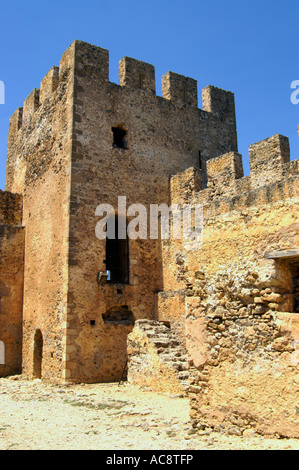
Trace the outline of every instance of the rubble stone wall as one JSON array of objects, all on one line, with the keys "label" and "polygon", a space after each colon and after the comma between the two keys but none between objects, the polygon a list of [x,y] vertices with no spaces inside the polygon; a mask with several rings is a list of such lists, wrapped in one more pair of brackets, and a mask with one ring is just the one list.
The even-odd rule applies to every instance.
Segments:
[{"label": "rubble stone wall", "polygon": [[[281,136],[274,136],[250,148],[252,171],[249,176],[243,178],[240,156],[233,152],[209,161],[207,165],[208,181],[207,188],[198,191],[198,171],[192,168],[172,178],[172,201],[203,205],[203,245],[197,250],[187,251],[181,240],[165,247],[165,262],[173,268],[171,282],[181,289],[185,278],[185,317],[186,344],[190,363],[195,369],[190,385],[190,402],[193,425],[201,429],[208,427],[240,434],[250,428],[262,434],[278,435],[292,437],[299,437],[298,410],[299,358],[298,354],[299,326],[299,315],[294,310],[294,290],[292,273],[298,264],[299,230],[298,198],[299,192],[298,161],[289,161],[288,144],[287,139]],[[267,255],[273,251],[283,254],[277,259]],[[177,265],[173,262],[179,258],[185,262]]]},{"label": "rubble stone wall", "polygon": [[128,337],[128,381],[140,387],[161,392],[175,393],[180,395],[185,394],[188,384],[189,372],[186,351],[170,325],[165,325],[163,322],[151,320],[137,320],[134,328],[132,332]]}]

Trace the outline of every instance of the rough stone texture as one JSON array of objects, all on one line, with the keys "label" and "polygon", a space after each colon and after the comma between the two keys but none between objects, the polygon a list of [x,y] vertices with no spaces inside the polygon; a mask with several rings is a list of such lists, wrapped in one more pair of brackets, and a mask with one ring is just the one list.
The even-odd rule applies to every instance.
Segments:
[{"label": "rough stone texture", "polygon": [[[290,161],[288,138],[278,134],[249,147],[251,175],[243,177],[242,157],[238,154],[234,98],[231,92],[208,86],[202,91],[203,109],[198,108],[197,84],[194,79],[170,72],[162,77],[163,98],[155,94],[155,68],[151,65],[126,57],[119,63],[119,84],[109,82],[109,51],[75,40],[61,58],[59,68],[55,65],[10,118],[5,192],[0,192],[1,288],[0,341],[4,341],[14,371],[19,370],[22,355],[22,374],[55,381],[82,382],[119,382],[129,354],[129,376],[133,382],[151,379],[153,387],[180,387],[180,378],[175,369],[179,361],[169,361],[174,346],[188,351],[189,363],[191,416],[195,427],[227,428],[231,433],[247,432],[252,426],[258,432],[298,437],[298,303],[299,289],[298,232],[299,161]],[[108,279],[109,254],[106,241],[96,237],[95,231],[99,218],[96,208],[100,204],[109,204],[118,211],[118,220],[124,217],[123,209],[118,208],[118,196],[125,196],[127,207],[138,202],[149,212],[150,204],[203,205],[203,244],[196,250],[183,240],[151,240],[145,237],[130,238],[122,254],[128,251],[128,271],[120,283]],[[167,321],[172,337],[166,335],[164,346],[156,343]],[[127,217],[127,225],[137,216],[132,212]],[[20,343],[22,325],[22,351],[12,345]],[[283,257],[272,256],[273,252],[283,252]]]},{"label": "rough stone texture", "polygon": [[189,370],[186,350],[179,340],[175,332],[172,332],[170,327],[161,322],[150,320],[138,320],[133,331],[128,337],[128,381],[133,384],[159,391],[177,393],[185,392],[188,388]]},{"label": "rough stone texture", "polygon": [[17,194],[13,194],[9,192],[3,191],[0,190],[0,225],[20,225],[22,222],[22,206],[23,200],[22,196]]},{"label": "rough stone texture", "polygon": [[[239,156],[232,153],[211,160],[207,163],[208,183],[206,189],[199,191],[195,171],[191,169],[172,178],[172,202],[184,201],[194,205],[201,202],[204,211],[203,244],[198,250],[188,251],[182,242],[174,242],[165,249],[165,263],[173,269],[171,282],[177,282],[177,289],[180,293],[185,282],[186,345],[190,362],[196,369],[190,384],[191,417],[195,426],[211,427],[217,430],[225,429],[230,432],[241,433],[251,428],[260,433],[299,437],[298,406],[298,357],[299,319],[296,308],[298,267],[299,227],[298,209],[299,193],[298,161],[288,162],[286,139],[280,136],[273,137],[255,145],[254,166],[259,169],[259,161],[267,163],[268,184],[264,185],[266,180],[262,168],[243,179]],[[270,259],[264,255],[273,252],[282,252],[282,258]],[[179,266],[175,266],[173,260],[184,260]]]},{"label": "rough stone texture", "polygon": [[[209,158],[227,151],[237,151],[236,127],[232,93],[216,90],[222,96],[218,116],[217,99],[213,97],[213,110],[198,109],[196,81],[171,72],[163,77],[164,98],[155,95],[155,75],[153,66],[127,57],[120,62],[119,85],[108,81],[109,51],[75,40],[62,57],[59,67],[53,67],[41,82],[40,90],[34,89],[19,109],[11,116],[9,135],[6,181],[6,190],[23,194],[23,223],[26,228],[26,261],[24,277],[24,302],[23,371],[30,376],[33,368],[32,351],[36,332],[40,331],[43,339],[42,376],[49,379],[85,382],[118,380],[126,361],[126,340],[131,327],[104,324],[103,315],[108,311],[126,306],[136,318],[157,318],[157,291],[162,290],[160,245],[153,240],[129,240],[129,282],[125,284],[97,284],[98,274],[106,271],[105,258],[105,242],[95,238],[96,209],[99,204],[108,203],[117,208],[118,196],[126,196],[128,206],[134,203],[143,204],[147,209],[151,203],[169,203],[169,176],[199,163],[199,151],[202,165]],[[113,145],[113,128],[120,128],[126,135],[124,148]],[[231,108],[224,114],[222,100],[229,96]],[[216,88],[210,87],[204,95],[214,95]]]}]

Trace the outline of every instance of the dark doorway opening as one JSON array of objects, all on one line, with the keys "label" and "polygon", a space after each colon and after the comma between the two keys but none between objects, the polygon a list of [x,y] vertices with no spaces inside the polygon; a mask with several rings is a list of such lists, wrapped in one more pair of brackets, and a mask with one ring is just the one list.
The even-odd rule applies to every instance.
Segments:
[{"label": "dark doorway opening", "polygon": [[34,338],[34,342],[33,363],[33,377],[36,378],[40,379],[42,376],[42,368],[43,346],[43,339],[41,331],[38,329],[35,334]]},{"label": "dark doorway opening", "polygon": [[293,312],[295,313],[299,313],[299,262],[297,262],[292,264],[291,268],[292,282],[292,286],[293,306]]},{"label": "dark doorway opening", "polygon": [[114,283],[118,283],[125,284],[129,283],[129,250],[127,233],[126,226],[126,221],[122,219],[125,229],[125,238],[119,238],[124,230],[121,230],[120,225],[120,219],[115,215],[115,238],[109,238],[109,235],[107,233],[106,244],[106,269],[108,274],[108,278],[107,282]]}]

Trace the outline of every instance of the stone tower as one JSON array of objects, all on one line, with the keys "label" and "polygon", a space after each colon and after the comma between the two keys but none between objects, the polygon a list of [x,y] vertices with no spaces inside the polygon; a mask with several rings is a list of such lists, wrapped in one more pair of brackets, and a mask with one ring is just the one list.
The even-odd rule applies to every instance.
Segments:
[{"label": "stone tower", "polygon": [[[203,90],[203,109],[198,108],[197,81],[169,71],[162,78],[162,97],[156,95],[155,70],[153,66],[128,57],[123,58],[119,65],[119,84],[109,82],[109,51],[75,40],[62,56],[59,67],[54,66],[42,80],[39,89],[34,89],[10,119],[5,192],[0,194],[0,223],[7,226],[1,233],[1,255],[3,267],[0,271],[1,314],[0,339],[4,342],[12,371],[21,371],[21,348],[13,348],[13,341],[6,334],[13,315],[18,344],[22,344],[22,369],[24,374],[54,380],[81,382],[118,381],[126,361],[126,341],[136,319],[158,319],[158,292],[163,290],[162,254],[158,240],[141,239],[110,243],[95,237],[96,209],[99,204],[110,204],[117,209],[119,196],[125,197],[127,205],[142,204],[147,208],[152,204],[170,204],[170,176],[196,166],[204,185],[206,181],[206,161],[228,152],[237,152],[237,143],[234,98],[233,93],[209,86]],[[8,223],[4,216],[11,208],[13,203],[19,214]],[[13,245],[4,242],[8,232],[12,234]],[[13,273],[4,277],[4,269]],[[117,213],[118,221],[124,215]],[[105,283],[107,270],[110,277]]]}]

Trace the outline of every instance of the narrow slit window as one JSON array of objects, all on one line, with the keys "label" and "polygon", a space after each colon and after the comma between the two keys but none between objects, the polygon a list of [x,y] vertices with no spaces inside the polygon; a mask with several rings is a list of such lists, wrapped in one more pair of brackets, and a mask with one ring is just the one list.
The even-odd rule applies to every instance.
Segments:
[{"label": "narrow slit window", "polygon": [[202,152],[198,151],[198,163],[197,161],[198,167],[201,171],[202,169],[202,158],[201,153]]},{"label": "narrow slit window", "polygon": [[127,149],[127,132],[123,127],[119,126],[117,127],[112,127],[113,137],[113,146],[122,149]]}]

